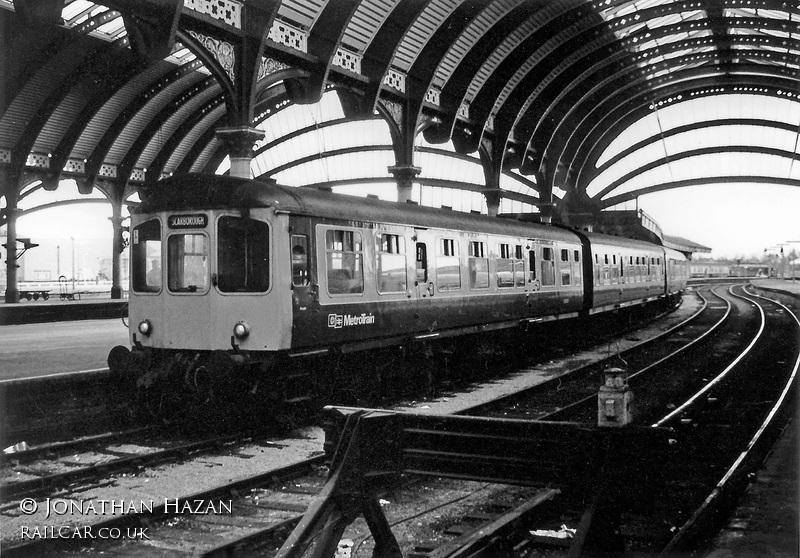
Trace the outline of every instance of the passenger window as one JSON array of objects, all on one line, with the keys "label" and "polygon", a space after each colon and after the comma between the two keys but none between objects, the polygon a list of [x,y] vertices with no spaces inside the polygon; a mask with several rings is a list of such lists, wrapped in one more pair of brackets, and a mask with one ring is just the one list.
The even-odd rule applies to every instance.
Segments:
[{"label": "passenger window", "polygon": [[537,271],[536,252],[535,248],[531,247],[528,252],[529,260],[529,282],[534,282],[537,278]]},{"label": "passenger window", "polygon": [[515,245],[514,264],[514,284],[518,287],[524,287],[525,283],[524,260],[522,245]]},{"label": "passenger window", "polygon": [[488,258],[485,257],[484,243],[477,241],[469,241],[469,254],[468,265],[470,285],[470,289],[484,289],[489,287],[489,273]]},{"label": "passenger window", "polygon": [[542,250],[541,275],[541,281],[542,285],[549,286],[555,285],[555,271],[554,252],[553,248],[547,247],[543,247]]},{"label": "passenger window", "polygon": [[[220,218],[218,224],[217,287],[221,292],[264,292],[269,288],[270,280],[269,255],[269,225],[265,222],[247,218],[226,216]],[[197,273],[187,270],[187,275]],[[191,284],[190,278],[186,283]]]},{"label": "passenger window", "polygon": [[292,284],[296,286],[307,286],[309,283],[308,237],[305,235],[291,235],[292,279]]},{"label": "passenger window", "polygon": [[132,270],[131,274],[133,290],[139,292],[158,292],[162,287],[161,252],[161,226],[159,220],[150,220],[135,227],[132,232],[131,264]]},{"label": "passenger window", "polygon": [[571,283],[571,268],[569,258],[569,249],[561,249],[560,253],[559,272],[560,270],[561,286],[569,286]]},{"label": "passenger window", "polygon": [[402,236],[395,234],[381,234],[378,240],[377,252],[378,260],[378,293],[389,293],[406,292],[407,287],[406,268],[405,240]]},{"label": "passenger window", "polygon": [[499,257],[496,261],[496,282],[498,288],[509,288],[514,286],[514,263],[511,257],[511,245],[504,243],[499,245]]},{"label": "passenger window", "polygon": [[173,292],[205,292],[208,287],[209,278],[208,267],[208,245],[207,238],[204,234],[195,233],[191,234],[174,234],[168,237],[168,289]]},{"label": "passenger window", "polygon": [[363,264],[363,247],[360,233],[356,231],[340,230],[327,230],[326,235],[326,262],[328,290],[329,294],[339,294],[362,293],[364,289]]},{"label": "passenger window", "polygon": [[443,292],[460,290],[461,286],[459,258],[458,255],[458,245],[454,239],[446,239],[440,239],[439,248],[439,255],[437,256],[436,267],[438,290]]}]

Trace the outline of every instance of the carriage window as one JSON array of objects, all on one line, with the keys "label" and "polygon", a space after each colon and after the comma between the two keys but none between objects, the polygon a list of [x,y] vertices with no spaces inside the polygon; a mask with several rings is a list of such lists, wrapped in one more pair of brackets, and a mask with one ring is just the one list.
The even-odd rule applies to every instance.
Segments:
[{"label": "carriage window", "polygon": [[484,242],[474,241],[469,241],[469,255],[468,266],[471,289],[483,289],[489,287],[489,273],[488,258],[485,257],[484,246]]},{"label": "carriage window", "polygon": [[402,236],[395,234],[382,234],[377,238],[378,242],[377,250],[378,254],[378,293],[386,293],[405,292],[407,288],[406,269],[405,240]]},{"label": "carriage window", "polygon": [[525,282],[524,258],[522,245],[515,245],[514,262],[514,283],[516,287],[524,287]]},{"label": "carriage window", "polygon": [[508,288],[514,286],[514,274],[513,261],[511,258],[511,246],[502,242],[499,246],[500,257],[496,261],[496,281],[498,288]]},{"label": "carriage window", "polygon": [[168,289],[173,292],[206,292],[209,283],[208,260],[208,242],[205,234],[197,233],[175,234],[168,237]]},{"label": "carriage window", "polygon": [[555,285],[555,271],[554,252],[553,248],[547,247],[542,247],[541,276],[541,284],[550,286]]},{"label": "carriage window", "polygon": [[422,242],[418,242],[416,245],[416,258],[415,256],[416,278],[416,282],[426,282],[427,284],[428,279],[427,256],[427,251],[426,244]]},{"label": "carriage window", "polygon": [[267,223],[253,219],[230,216],[224,216],[218,220],[218,244],[216,285],[221,292],[265,292],[269,287],[269,227]]},{"label": "carriage window", "polygon": [[161,226],[159,220],[151,220],[134,227],[132,234],[132,249],[131,254],[132,278],[132,288],[138,292],[157,292],[161,289],[162,283],[161,256]]},{"label": "carriage window", "polygon": [[560,258],[559,269],[561,280],[561,286],[567,286],[571,284],[571,265],[569,259],[569,249],[561,249],[560,254]]},{"label": "carriage window", "polygon": [[440,291],[451,291],[460,290],[461,286],[460,273],[460,269],[458,253],[458,245],[454,239],[441,239],[439,246],[439,254],[436,260],[438,289]]},{"label": "carriage window", "polygon": [[523,287],[525,283],[523,253],[523,249],[521,245],[515,245],[512,253],[512,245],[504,243],[500,245],[500,257],[496,261],[496,279],[498,288]]},{"label": "carriage window", "polygon": [[329,294],[363,293],[364,288],[363,265],[363,247],[360,232],[341,230],[327,230],[326,235],[326,256],[328,287]]},{"label": "carriage window", "polygon": [[305,235],[291,235],[292,278],[292,284],[296,286],[305,286],[309,284],[308,237]]}]

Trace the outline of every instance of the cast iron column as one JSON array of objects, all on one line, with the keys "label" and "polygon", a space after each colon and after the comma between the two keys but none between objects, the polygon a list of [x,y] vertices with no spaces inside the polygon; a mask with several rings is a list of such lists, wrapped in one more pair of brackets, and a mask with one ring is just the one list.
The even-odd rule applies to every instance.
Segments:
[{"label": "cast iron column", "polygon": [[398,203],[405,203],[412,199],[413,180],[421,172],[421,168],[409,164],[404,165],[397,165],[388,167],[389,172],[394,176],[397,182],[398,198]]},{"label": "cast iron column", "polygon": [[262,130],[246,126],[237,127],[223,128],[216,130],[217,137],[227,144],[229,150],[230,162],[230,176],[242,178],[251,178],[250,166],[253,156],[253,147],[257,141],[263,138],[265,134]]},{"label": "cast iron column", "polygon": [[121,212],[121,207],[117,204],[112,204],[114,215],[109,218],[113,227],[112,256],[112,276],[111,299],[122,299],[121,272],[121,254],[124,249],[123,242],[123,230]]},{"label": "cast iron column", "polygon": [[16,206],[16,201],[15,196],[8,196],[8,205],[4,211],[6,215],[7,235],[6,245],[7,283],[5,295],[5,303],[19,303],[19,296],[17,274],[17,252],[16,245],[17,241],[16,226],[16,220],[19,210]]}]

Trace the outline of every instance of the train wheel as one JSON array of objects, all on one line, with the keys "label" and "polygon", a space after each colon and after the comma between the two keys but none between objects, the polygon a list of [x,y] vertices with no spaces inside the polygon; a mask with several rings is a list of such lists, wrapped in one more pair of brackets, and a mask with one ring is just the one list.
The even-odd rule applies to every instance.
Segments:
[{"label": "train wheel", "polygon": [[40,295],[38,292],[33,294],[33,298],[34,300],[38,300],[40,296]]},{"label": "train wheel", "polygon": [[42,297],[44,301],[49,299],[49,293],[43,293]]}]

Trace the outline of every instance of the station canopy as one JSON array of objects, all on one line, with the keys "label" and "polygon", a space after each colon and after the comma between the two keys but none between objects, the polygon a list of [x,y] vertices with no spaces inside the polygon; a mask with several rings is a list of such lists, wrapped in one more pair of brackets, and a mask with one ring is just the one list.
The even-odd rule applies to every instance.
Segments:
[{"label": "station canopy", "polygon": [[399,174],[414,183],[412,196],[422,204],[486,213],[488,201],[508,213],[617,208],[645,193],[691,185],[742,182],[798,185],[800,6],[796,1],[764,0],[283,0],[0,0],[3,53],[0,129],[0,208],[30,209],[37,193],[56,190],[66,180],[74,180],[80,193],[120,204],[134,200],[172,173],[228,173],[230,153],[243,147],[230,141],[230,133],[249,138],[251,176],[276,178],[280,183],[396,199]]}]

